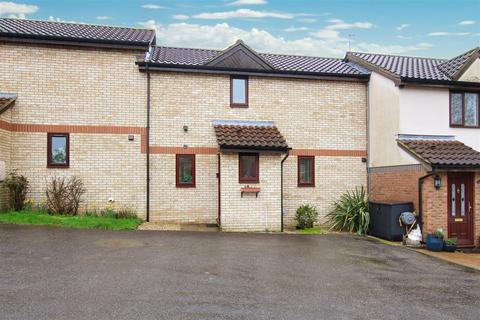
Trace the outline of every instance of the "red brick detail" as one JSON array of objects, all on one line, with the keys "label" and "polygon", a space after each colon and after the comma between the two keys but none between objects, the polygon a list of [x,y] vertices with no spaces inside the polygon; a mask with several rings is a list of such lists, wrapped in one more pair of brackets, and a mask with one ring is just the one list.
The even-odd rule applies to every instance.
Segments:
[{"label": "red brick detail", "polygon": [[113,126],[97,126],[75,125],[52,125],[30,124],[26,124],[10,123],[0,119],[0,129],[16,132],[31,132],[74,133],[99,134],[142,134],[142,135],[146,133],[146,128],[142,127]]},{"label": "red brick detail", "polygon": [[333,156],[354,157],[366,157],[368,153],[364,150],[346,150],[326,149],[294,149],[290,151],[290,155],[314,156]]},{"label": "red brick detail", "polygon": [[3,120],[0,120],[0,129],[8,131],[12,131],[13,126],[12,125],[12,124]]},{"label": "red brick detail", "polygon": [[413,202],[415,211],[418,211],[418,179],[426,174],[426,172],[415,167],[411,168],[405,167],[401,170],[397,170],[374,172],[369,172],[370,180],[370,199],[373,201],[383,202],[381,201],[392,202]]},{"label": "red brick detail", "polygon": [[50,125],[28,124],[11,124],[12,128],[12,131],[19,132],[61,132],[74,133],[97,134],[143,134],[146,132],[146,128],[140,127],[111,126],[96,126],[74,125]]},{"label": "red brick detail", "polygon": [[474,237],[475,245],[476,247],[480,247],[480,171],[477,171],[475,174],[473,186],[474,188],[474,218],[473,216],[474,224]]}]

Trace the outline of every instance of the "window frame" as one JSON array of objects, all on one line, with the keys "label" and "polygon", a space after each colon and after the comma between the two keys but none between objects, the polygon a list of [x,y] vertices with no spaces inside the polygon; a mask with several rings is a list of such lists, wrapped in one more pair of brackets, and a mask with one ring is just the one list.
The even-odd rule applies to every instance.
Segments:
[{"label": "window frame", "polygon": [[[471,91],[465,90],[467,91],[450,91],[449,96],[449,123],[450,127],[455,128],[480,128],[480,92],[475,91]],[[465,110],[466,112],[465,105],[465,94],[472,94],[477,95],[477,126],[465,125]],[[460,94],[462,98],[462,123],[460,124],[453,124],[452,121],[452,95],[454,94]]]},{"label": "window frame", "polygon": [[[238,167],[239,179],[239,183],[259,183],[260,179],[259,172],[259,165],[260,167],[259,158],[259,153],[254,153],[248,152],[250,153],[242,152],[244,153],[239,153],[238,160],[239,162]],[[242,162],[241,160],[242,156],[255,156],[256,160],[256,169],[255,167],[256,173],[256,178],[242,178],[242,173],[243,169]]]},{"label": "window frame", "polygon": [[[297,186],[300,187],[315,187],[315,156],[297,156]],[[300,163],[302,159],[311,159],[312,182],[307,183],[303,182],[301,182],[300,177]]]},{"label": "window frame", "polygon": [[[230,78],[230,106],[233,108],[248,108],[249,106],[249,77],[245,76],[231,75]],[[233,98],[233,83],[235,79],[238,79],[245,80],[245,103],[234,103]]]},{"label": "window frame", "polygon": [[[195,188],[196,186],[196,159],[195,154],[176,154],[176,187],[179,188]],[[181,158],[188,158],[192,159],[192,182],[186,183],[180,181],[180,162]]]},{"label": "window frame", "polygon": [[[47,168],[69,168],[70,166],[70,138],[69,133],[47,133]],[[52,138],[54,138],[55,137],[65,137],[66,139],[66,162],[64,163],[58,164],[60,163],[54,163],[52,157]]]}]

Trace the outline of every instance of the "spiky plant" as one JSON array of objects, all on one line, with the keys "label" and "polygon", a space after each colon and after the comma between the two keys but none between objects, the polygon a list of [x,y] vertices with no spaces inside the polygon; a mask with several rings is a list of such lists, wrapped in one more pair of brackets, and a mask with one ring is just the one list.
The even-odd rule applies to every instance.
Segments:
[{"label": "spiky plant", "polygon": [[332,211],[328,215],[328,217],[331,229],[340,231],[355,232],[361,235],[366,234],[368,230],[370,221],[368,196],[362,185],[360,188],[356,187],[352,192],[348,191],[341,196],[339,200],[334,202]]}]

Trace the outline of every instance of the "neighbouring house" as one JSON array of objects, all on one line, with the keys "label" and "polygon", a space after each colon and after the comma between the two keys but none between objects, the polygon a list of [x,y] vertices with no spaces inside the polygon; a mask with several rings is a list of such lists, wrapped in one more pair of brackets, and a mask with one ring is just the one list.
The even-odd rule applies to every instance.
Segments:
[{"label": "neighbouring house", "polygon": [[[87,191],[83,206],[86,210],[104,207],[111,198],[117,206],[133,206],[141,217],[151,221],[216,224],[227,230],[276,230],[293,226],[296,208],[306,203],[316,206],[323,221],[332,203],[344,192],[367,183],[367,87],[369,72],[355,64],[340,59],[259,53],[240,41],[223,51],[158,46],[153,30],[2,18],[0,24],[0,163],[4,163],[7,172],[15,168],[31,181],[31,198],[42,199],[47,181],[53,176],[76,175],[84,180]],[[6,199],[4,194],[0,199],[0,205],[5,209]]]},{"label": "neighbouring house", "polygon": [[371,72],[368,88],[369,110],[368,122],[369,140],[369,174],[370,196],[373,201],[404,202],[413,202],[423,224],[423,236],[441,227],[449,238],[457,238],[460,246],[467,247],[480,244],[480,112],[479,108],[480,80],[480,48],[476,48],[451,59],[440,59],[348,52],[344,61],[355,63]]}]

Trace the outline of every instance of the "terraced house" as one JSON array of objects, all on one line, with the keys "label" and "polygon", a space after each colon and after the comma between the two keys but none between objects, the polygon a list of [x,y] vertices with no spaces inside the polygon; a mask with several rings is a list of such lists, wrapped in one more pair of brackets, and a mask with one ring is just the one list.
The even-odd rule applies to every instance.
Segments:
[{"label": "terraced house", "polygon": [[476,48],[451,59],[439,59],[359,53],[353,52],[347,53],[345,59],[368,69],[371,73],[369,84],[369,162],[370,198],[375,201],[402,202],[413,202],[424,228],[424,235],[441,227],[449,238],[457,238],[459,246],[469,247],[480,244],[480,98],[480,48]]},{"label": "terraced house", "polygon": [[[259,53],[240,41],[223,51],[164,47],[151,30],[1,18],[0,23],[0,90],[2,98],[0,112],[0,159],[7,172],[14,169],[27,176],[31,183],[31,197],[38,201],[43,197],[47,181],[53,176],[76,175],[84,180],[87,191],[83,208],[105,207],[111,199],[118,205],[132,205],[143,218],[153,221],[172,221],[186,223],[217,224],[227,230],[276,230],[294,225],[293,217],[297,207],[306,203],[316,205],[323,218],[333,202],[345,191],[367,183],[367,72],[362,68],[339,59]],[[1,205],[5,208],[6,198],[2,195]]]},{"label": "terraced house", "polygon": [[[38,201],[43,198],[47,182],[54,176],[80,176],[87,189],[83,209],[104,208],[112,200],[119,206],[133,206],[142,218],[153,221],[220,225],[224,230],[277,230],[294,226],[295,209],[306,203],[317,206],[323,223],[333,201],[344,192],[358,186],[368,186],[372,201],[413,201],[426,233],[441,227],[462,246],[480,245],[480,223],[480,112],[479,108],[480,76],[479,48],[449,60],[348,52],[344,59],[258,53],[240,40],[224,50],[163,47],[154,30],[1,18],[0,26],[0,179],[6,172],[17,170],[31,181],[30,197]],[[0,210],[7,206],[5,190],[0,190]]]}]

